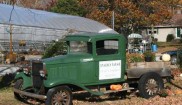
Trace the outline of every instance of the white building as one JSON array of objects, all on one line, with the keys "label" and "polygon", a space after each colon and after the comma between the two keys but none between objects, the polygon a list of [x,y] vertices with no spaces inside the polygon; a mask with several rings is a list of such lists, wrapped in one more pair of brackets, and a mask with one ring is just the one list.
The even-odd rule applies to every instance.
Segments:
[{"label": "white building", "polygon": [[[166,39],[169,34],[170,34],[174,35],[175,39],[180,39],[182,34],[182,14],[175,14],[169,22],[168,24],[164,25],[160,25],[154,26],[153,32],[154,38],[157,38],[159,42],[166,42]],[[152,34],[152,28],[150,27],[144,27],[142,30],[142,35],[144,36],[148,36]]]}]

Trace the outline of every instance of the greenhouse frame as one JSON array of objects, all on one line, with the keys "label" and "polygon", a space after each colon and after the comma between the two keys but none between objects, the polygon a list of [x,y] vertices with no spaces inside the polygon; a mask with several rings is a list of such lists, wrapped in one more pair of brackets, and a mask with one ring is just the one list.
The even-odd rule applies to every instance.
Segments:
[{"label": "greenhouse frame", "polygon": [[[90,33],[117,33],[112,29],[96,21],[82,17],[63,14],[53,13],[45,11],[37,10],[26,8],[15,6],[3,4],[0,4],[0,51],[9,51],[10,33],[12,33],[13,45],[13,51],[17,52],[22,50],[28,50],[31,48],[41,51],[44,51],[48,43],[49,45],[51,41],[60,39],[64,36],[68,34],[81,33],[85,32]],[[24,46],[20,46],[20,42],[24,41],[27,44]],[[9,29],[12,28],[12,30]]]}]

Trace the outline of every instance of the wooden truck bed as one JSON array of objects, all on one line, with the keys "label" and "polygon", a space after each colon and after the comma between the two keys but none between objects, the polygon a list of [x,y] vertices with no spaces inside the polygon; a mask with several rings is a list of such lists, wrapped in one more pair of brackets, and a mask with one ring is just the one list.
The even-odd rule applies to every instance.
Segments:
[{"label": "wooden truck bed", "polygon": [[170,65],[170,62],[137,62],[135,63],[130,63],[128,66],[128,68],[126,72],[127,72],[127,77],[130,78],[139,78],[144,74],[148,72],[155,72],[162,76],[162,77],[171,76],[171,69],[169,65]]}]

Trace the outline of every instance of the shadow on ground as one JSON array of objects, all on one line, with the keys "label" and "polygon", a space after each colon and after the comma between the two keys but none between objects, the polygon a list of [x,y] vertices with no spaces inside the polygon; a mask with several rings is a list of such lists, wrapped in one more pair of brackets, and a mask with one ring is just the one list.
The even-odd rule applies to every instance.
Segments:
[{"label": "shadow on ground", "polygon": [[0,77],[0,89],[2,89],[2,88],[11,86],[13,79],[14,81],[15,74],[7,74],[5,75]]},{"label": "shadow on ground", "polygon": [[[120,100],[128,98],[130,98],[130,95],[134,92],[129,93],[125,91],[122,92],[112,93],[106,95],[100,96],[94,96],[87,92],[75,93],[73,95],[73,99],[78,101],[91,102],[101,102],[109,100],[109,101]],[[134,93],[135,94],[136,96],[136,93]]]}]

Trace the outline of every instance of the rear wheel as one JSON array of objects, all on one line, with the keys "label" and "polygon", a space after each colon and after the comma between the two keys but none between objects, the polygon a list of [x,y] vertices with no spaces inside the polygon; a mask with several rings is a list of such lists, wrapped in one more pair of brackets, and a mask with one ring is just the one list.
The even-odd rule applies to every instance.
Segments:
[{"label": "rear wheel", "polygon": [[139,93],[141,97],[145,98],[149,98],[154,96],[158,94],[158,92],[164,88],[164,84],[162,79],[161,76],[156,73],[151,73],[153,72],[145,74],[140,78],[138,85]]},{"label": "rear wheel", "polygon": [[[17,89],[21,90],[22,88],[23,83],[23,79],[18,79],[15,83],[14,88]],[[22,101],[23,100],[23,96],[19,94],[14,92],[14,97],[18,100]]]},{"label": "rear wheel", "polygon": [[47,94],[47,96],[46,105],[72,105],[72,93],[69,87],[65,86],[59,86],[61,87],[57,87],[49,90]]}]

